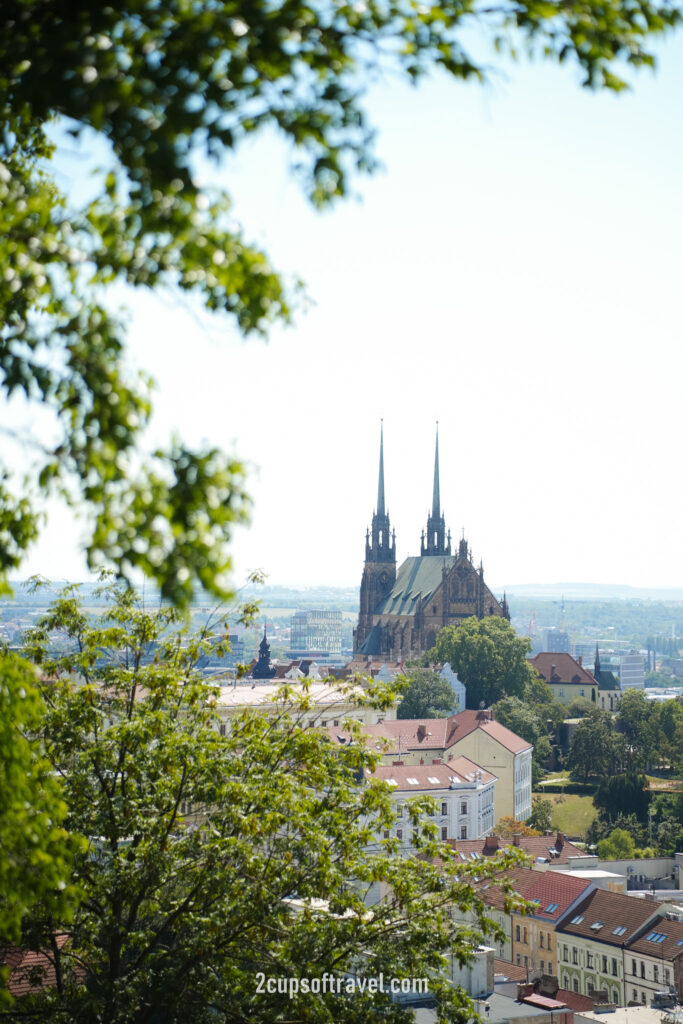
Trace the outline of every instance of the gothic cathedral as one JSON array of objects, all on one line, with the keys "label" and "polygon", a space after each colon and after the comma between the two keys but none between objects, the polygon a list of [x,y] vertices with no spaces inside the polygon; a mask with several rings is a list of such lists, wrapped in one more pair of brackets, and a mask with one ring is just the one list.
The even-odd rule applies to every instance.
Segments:
[{"label": "gothic cathedral", "polygon": [[354,632],[354,657],[378,661],[398,661],[418,657],[434,645],[437,633],[443,626],[461,623],[466,617],[494,615],[510,618],[505,595],[500,603],[485,584],[482,563],[476,569],[472,562],[472,554],[464,537],[459,541],[457,554],[451,554],[451,536],[440,508],[438,429],[437,425],[432,509],[422,534],[420,556],[407,558],[397,572],[395,540],[385,502],[383,444],[383,426],[381,430],[377,508],[373,515],[371,529],[366,534],[365,560],[360,592],[360,610],[358,624]]}]

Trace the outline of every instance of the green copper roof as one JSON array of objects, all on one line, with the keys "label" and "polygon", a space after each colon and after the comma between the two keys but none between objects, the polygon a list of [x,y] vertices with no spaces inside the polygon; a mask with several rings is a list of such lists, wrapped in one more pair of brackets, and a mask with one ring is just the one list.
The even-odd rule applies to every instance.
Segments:
[{"label": "green copper roof", "polygon": [[401,566],[394,586],[383,602],[374,609],[375,614],[409,615],[415,613],[419,597],[427,601],[442,583],[442,569],[444,565],[449,571],[458,559],[454,556],[433,556],[409,557]]}]

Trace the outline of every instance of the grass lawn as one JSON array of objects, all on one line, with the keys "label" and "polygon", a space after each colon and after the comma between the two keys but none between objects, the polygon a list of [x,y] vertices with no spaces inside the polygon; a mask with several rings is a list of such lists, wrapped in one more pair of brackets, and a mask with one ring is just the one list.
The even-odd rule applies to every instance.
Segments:
[{"label": "grass lawn", "polygon": [[542,793],[542,789],[538,794],[541,798],[549,800],[553,804],[552,823],[571,839],[583,839],[587,828],[597,815],[591,796],[572,794]]}]

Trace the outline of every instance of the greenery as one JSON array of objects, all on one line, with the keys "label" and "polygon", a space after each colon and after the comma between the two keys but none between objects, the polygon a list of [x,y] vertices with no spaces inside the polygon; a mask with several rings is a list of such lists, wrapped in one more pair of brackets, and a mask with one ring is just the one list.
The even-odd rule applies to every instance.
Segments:
[{"label": "greenery", "polygon": [[444,664],[448,662],[466,687],[468,708],[478,708],[482,702],[487,706],[507,697],[523,697],[532,681],[538,675],[526,659],[531,647],[527,637],[519,637],[504,618],[493,616],[481,619],[472,616],[458,626],[450,625],[441,629],[437,635],[435,647],[428,652],[429,661]]},{"label": "greenery", "polygon": [[625,737],[613,732],[611,713],[595,709],[578,723],[572,737],[567,763],[573,777],[585,782],[591,777],[600,777],[616,774],[624,771],[628,762],[627,744]]},{"label": "greenery", "polygon": [[543,764],[551,754],[551,746],[547,731],[546,723],[533,706],[517,697],[506,697],[495,703],[495,716],[497,721],[533,745],[532,766],[532,784],[536,786],[543,774]]},{"label": "greenery", "polygon": [[44,707],[36,682],[36,673],[29,663],[8,652],[0,654],[0,946],[19,941],[22,921],[38,903],[49,913],[67,916],[75,893],[68,883],[71,857],[77,848],[62,826],[67,812],[60,783],[53,773],[40,739]]},{"label": "greenery", "polygon": [[[265,333],[273,321],[289,321],[298,288],[285,282],[237,225],[227,190],[200,186],[196,173],[198,155],[219,159],[257,132],[275,128],[296,153],[295,165],[310,200],[319,207],[347,193],[353,172],[373,170],[372,135],[362,104],[363,90],[379,69],[415,80],[436,67],[461,80],[485,80],[489,62],[468,52],[466,40],[473,30],[498,50],[536,54],[579,67],[586,86],[622,89],[624,68],[654,64],[649,37],[677,26],[681,11],[667,0],[611,1],[597,9],[575,0],[476,7],[468,0],[422,8],[398,0],[361,6],[338,0],[325,7],[298,0],[288,4],[243,6],[205,0],[92,4],[66,14],[62,0],[7,0],[0,11],[0,111],[5,129],[0,141],[0,357],[3,394],[23,397],[50,410],[54,436],[47,442],[36,435],[28,480],[15,480],[0,466],[0,575],[17,568],[40,528],[37,492],[56,494],[87,511],[87,555],[90,566],[113,565],[124,580],[140,570],[158,582],[165,598],[187,605],[198,584],[221,597],[229,592],[231,528],[249,515],[242,463],[213,448],[191,449],[178,438],[151,452],[145,449],[144,429],[150,417],[149,379],[130,370],[123,321],[109,310],[105,288],[117,281],[134,288],[176,287],[194,295],[208,310],[231,315],[240,331]],[[105,156],[89,187],[68,199],[55,184],[55,141],[70,133]]]},{"label": "greenery", "polygon": [[552,818],[553,806],[551,801],[534,795],[532,806],[532,810],[531,814],[525,823],[529,827],[542,833],[552,828],[553,823]]},{"label": "greenery", "polygon": [[586,837],[596,816],[592,798],[590,795],[582,795],[573,793],[565,794],[550,794],[547,798],[552,804],[552,825],[571,838],[581,838]]},{"label": "greenery", "polygon": [[631,773],[602,778],[594,796],[594,805],[601,815],[608,819],[613,819],[621,815],[634,814],[641,822],[646,820],[651,797],[650,793],[646,791],[647,781],[645,775],[636,775]]},{"label": "greenery", "polygon": [[633,838],[629,832],[620,828],[615,828],[608,837],[598,841],[597,847],[599,857],[604,860],[619,859],[626,859],[634,857],[635,847]]},{"label": "greenery", "polygon": [[438,673],[430,669],[413,668],[408,676],[399,678],[395,681],[397,685],[405,684],[406,688],[397,709],[397,719],[408,719],[446,717],[455,710],[455,694],[449,683]]},{"label": "greenery", "polygon": [[[442,976],[452,954],[462,963],[485,934],[501,937],[486,915],[474,879],[499,877],[499,865],[465,865],[436,835],[434,802],[426,796],[410,802],[407,819],[422,857],[401,857],[398,839],[376,839],[396,824],[390,786],[366,779],[378,760],[360,741],[339,748],[329,743],[323,730],[306,727],[316,713],[306,685],[284,688],[270,710],[234,713],[223,731],[218,708],[219,692],[204,682],[194,668],[210,641],[183,635],[176,610],[147,611],[130,591],[109,591],[113,604],[94,622],[83,614],[76,588],[69,588],[29,634],[26,649],[45,677],[44,748],[52,770],[62,777],[68,832],[86,843],[74,856],[71,878],[80,895],[71,917],[40,904],[25,917],[23,938],[28,947],[50,951],[57,977],[56,988],[18,1001],[15,1013],[54,1024],[106,1020],[108,1024],[199,1024],[217,1021],[269,1022],[282,1016],[311,1021],[411,1021],[410,1012],[389,1001],[388,993],[280,994],[256,993],[256,973],[297,978],[356,973],[394,977],[428,977],[444,1020],[469,1020],[472,1005]],[[377,708],[387,707],[396,695],[380,685],[366,681],[364,694],[351,682],[346,696]],[[53,632],[71,640],[71,653],[50,657]],[[381,885],[370,914],[365,899]],[[359,739],[360,725],[347,720],[344,725]]]}]

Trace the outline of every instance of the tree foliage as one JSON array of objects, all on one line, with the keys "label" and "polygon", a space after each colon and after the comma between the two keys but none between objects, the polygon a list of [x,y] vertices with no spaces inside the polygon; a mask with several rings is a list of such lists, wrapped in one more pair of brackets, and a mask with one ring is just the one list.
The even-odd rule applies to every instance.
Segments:
[{"label": "tree foliage", "polygon": [[550,800],[537,797],[533,797],[532,810],[531,814],[524,824],[541,833],[544,833],[553,827],[552,821],[553,805]]},{"label": "tree foliage", "polygon": [[599,857],[604,860],[619,859],[626,859],[634,857],[635,847],[632,835],[624,829],[620,828],[615,828],[608,837],[599,841],[597,845]]},{"label": "tree foliage", "polygon": [[455,695],[451,686],[439,673],[429,669],[415,668],[403,679],[399,678],[396,683],[404,682],[405,689],[397,710],[397,719],[433,718],[445,717],[453,712],[455,705]]},{"label": "tree foliage", "polygon": [[[108,1024],[243,1022],[273,1021],[286,1011],[287,1019],[361,1022],[376,1016],[396,1022],[413,1019],[384,993],[294,994],[257,992],[257,971],[273,977],[320,978],[322,974],[428,978],[446,1020],[466,1020],[472,1013],[466,999],[442,978],[450,956],[466,961],[472,947],[490,928],[473,876],[495,878],[501,866],[465,866],[436,836],[431,799],[412,801],[408,811],[421,857],[401,857],[398,839],[376,840],[395,824],[390,786],[366,779],[377,758],[358,741],[339,748],[329,743],[324,730],[306,727],[315,710],[307,685],[284,687],[271,709],[233,713],[222,736],[218,690],[206,684],[194,668],[209,641],[179,633],[176,611],[147,612],[130,592],[119,592],[100,622],[89,622],[72,587],[29,635],[29,654],[51,675],[44,739],[51,765],[64,779],[68,831],[87,838],[87,849],[74,859],[73,878],[82,892],[72,921],[36,909],[24,931],[26,943],[53,952],[58,987],[17,1007],[49,1023],[107,1020]],[[365,691],[353,690],[356,701],[385,708],[396,694],[368,681]],[[50,654],[55,632],[69,650]],[[359,740],[360,726],[343,723]],[[69,936],[64,946],[56,943],[57,934]]]},{"label": "tree foliage", "polygon": [[[230,529],[248,514],[241,463],[212,448],[191,449],[179,439],[149,453],[142,435],[151,413],[148,379],[132,373],[126,356],[125,328],[103,297],[107,286],[118,281],[135,288],[176,287],[193,294],[209,310],[231,314],[241,332],[265,332],[275,320],[289,321],[295,287],[287,285],[236,224],[228,191],[199,184],[197,156],[220,158],[256,132],[275,128],[293,148],[297,170],[312,201],[319,206],[347,193],[350,174],[373,169],[372,132],[363,111],[362,93],[378,68],[415,79],[437,67],[460,79],[485,79],[488,66],[468,52],[465,40],[474,28],[498,50],[523,50],[579,66],[586,86],[621,89],[623,67],[653,64],[648,37],[671,29],[680,20],[679,8],[668,0],[611,0],[597,7],[574,0],[516,0],[479,8],[468,0],[423,7],[397,0],[382,5],[334,0],[325,6],[300,0],[276,4],[175,0],[81,5],[68,11],[61,0],[5,0],[0,11],[0,233],[0,377],[3,393],[41,403],[51,411],[54,429],[49,441],[37,438],[27,484],[0,476],[0,575],[15,569],[40,527],[35,488],[84,506],[90,523],[86,546],[89,565],[113,564],[124,579],[140,569],[158,582],[165,598],[187,604],[197,584],[223,597],[228,591]],[[105,144],[109,155],[83,201],[61,193],[54,180],[54,140],[68,133]]]},{"label": "tree foliage", "polygon": [[607,712],[595,709],[579,722],[573,734],[567,763],[573,777],[586,782],[589,777],[601,777],[620,773],[624,771],[628,762],[626,739],[613,731],[611,715]]},{"label": "tree foliage", "polygon": [[620,815],[634,814],[642,822],[646,821],[651,798],[650,793],[646,791],[647,779],[643,774],[626,773],[612,776],[602,779],[595,793],[593,800],[595,806],[605,818],[612,820]]},{"label": "tree foliage", "polygon": [[488,706],[505,697],[523,697],[535,673],[525,657],[530,650],[529,638],[518,636],[506,620],[497,616],[491,616],[480,620],[472,615],[459,626],[450,625],[443,628],[438,633],[435,646],[429,653],[430,660],[441,663],[449,662],[467,689],[467,704],[469,708],[478,708],[481,702]]}]

